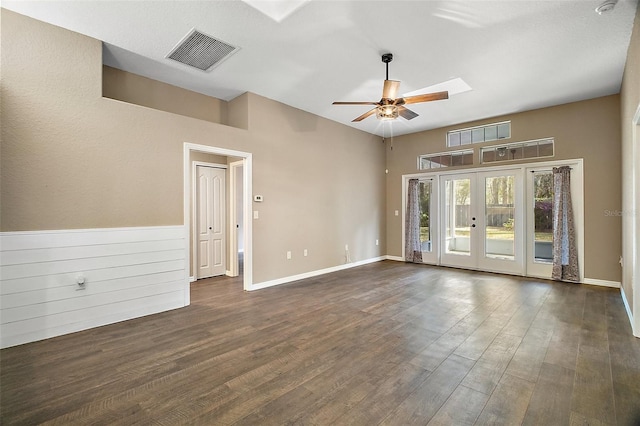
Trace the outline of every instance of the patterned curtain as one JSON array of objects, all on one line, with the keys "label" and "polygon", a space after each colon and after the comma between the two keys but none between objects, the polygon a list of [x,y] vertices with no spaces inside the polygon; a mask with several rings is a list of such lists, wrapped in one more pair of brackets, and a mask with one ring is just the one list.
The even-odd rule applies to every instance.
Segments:
[{"label": "patterned curtain", "polygon": [[406,214],[405,221],[405,261],[417,263],[422,263],[422,254],[420,238],[420,217],[419,194],[419,179],[409,179]]},{"label": "patterned curtain", "polygon": [[575,239],[575,231],[570,189],[570,167],[564,165],[563,167],[553,168],[554,186],[553,221],[553,261],[552,278],[555,280],[579,282],[579,275],[577,253]]}]

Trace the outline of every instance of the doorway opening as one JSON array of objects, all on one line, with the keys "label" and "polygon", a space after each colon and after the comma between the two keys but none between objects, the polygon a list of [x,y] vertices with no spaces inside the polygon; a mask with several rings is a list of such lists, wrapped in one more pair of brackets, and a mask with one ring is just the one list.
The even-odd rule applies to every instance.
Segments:
[{"label": "doorway opening", "polygon": [[[226,209],[224,231],[227,242],[224,247],[225,267],[225,275],[237,277],[242,270],[243,290],[251,290],[252,282],[252,224],[248,214],[251,210],[252,154],[245,152],[189,143],[184,143],[183,150],[184,192],[184,209],[186,262],[185,269],[189,278],[185,291],[185,300],[190,303],[190,283],[197,279],[196,250],[194,246],[197,242],[197,237],[193,231],[196,223],[194,206],[196,198],[195,171],[198,162],[197,158],[214,159],[213,163],[224,162],[227,167],[227,171],[233,170],[233,176],[228,172],[228,186],[229,190],[225,192]],[[242,259],[240,260],[238,247],[242,248]],[[239,267],[242,260],[242,268]]]}]

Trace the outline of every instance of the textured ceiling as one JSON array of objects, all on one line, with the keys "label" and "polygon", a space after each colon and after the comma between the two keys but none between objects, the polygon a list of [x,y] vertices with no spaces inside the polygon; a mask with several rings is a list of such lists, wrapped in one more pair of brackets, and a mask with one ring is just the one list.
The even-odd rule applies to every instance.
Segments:
[{"label": "textured ceiling", "polygon": [[[620,0],[612,12],[599,16],[594,10],[602,0],[496,1],[259,1],[48,1],[40,2],[3,0],[2,7],[102,40],[105,44],[104,64],[226,100],[248,91],[368,132],[384,136],[400,135],[484,118],[618,93],[638,0]],[[414,92],[453,79],[462,79],[472,90],[455,94],[446,100],[410,106],[420,116],[410,121],[400,120],[382,123],[371,117],[359,123],[351,123],[352,119],[367,111],[368,106],[331,106],[332,101],[379,101],[386,70],[379,55],[386,52],[394,53],[389,78],[402,81],[400,93]],[[193,28],[240,48],[238,52],[208,73],[167,60],[166,55]]]}]

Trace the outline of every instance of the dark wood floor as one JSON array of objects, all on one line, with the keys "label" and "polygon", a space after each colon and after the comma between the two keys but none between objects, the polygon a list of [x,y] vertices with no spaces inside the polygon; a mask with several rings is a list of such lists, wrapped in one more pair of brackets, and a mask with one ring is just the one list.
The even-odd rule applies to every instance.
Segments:
[{"label": "dark wood floor", "polygon": [[556,283],[386,261],[256,292],[242,293],[240,281],[231,279],[204,280],[193,285],[191,307],[0,351],[1,424],[183,424],[228,425],[232,424],[369,425],[429,424],[634,425],[640,418],[640,339],[633,338],[618,290],[582,285]]}]

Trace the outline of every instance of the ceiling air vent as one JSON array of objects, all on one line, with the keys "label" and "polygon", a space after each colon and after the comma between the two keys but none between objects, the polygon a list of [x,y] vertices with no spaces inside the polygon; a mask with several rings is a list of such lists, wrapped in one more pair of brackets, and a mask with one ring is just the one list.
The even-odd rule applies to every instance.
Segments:
[{"label": "ceiling air vent", "polygon": [[207,71],[227,58],[237,51],[238,48],[229,44],[202,33],[194,29],[166,56],[168,58],[187,65],[193,67],[197,68],[203,71]]}]

